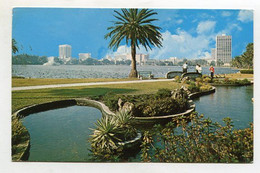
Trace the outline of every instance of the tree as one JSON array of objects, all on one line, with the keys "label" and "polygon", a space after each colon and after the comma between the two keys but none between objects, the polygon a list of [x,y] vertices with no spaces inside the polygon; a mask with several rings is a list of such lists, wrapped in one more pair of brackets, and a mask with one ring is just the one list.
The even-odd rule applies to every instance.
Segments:
[{"label": "tree", "polygon": [[249,43],[246,48],[246,50],[241,56],[243,62],[248,68],[253,67],[253,58],[254,56],[253,43]]},{"label": "tree", "polygon": [[150,23],[157,20],[149,17],[158,14],[152,10],[144,9],[121,9],[121,13],[115,10],[116,15],[113,16],[118,20],[113,22],[114,26],[109,27],[106,29],[111,31],[105,35],[105,39],[110,38],[109,48],[113,48],[114,50],[118,48],[122,40],[125,40],[127,45],[131,44],[131,52],[132,60],[131,65],[132,67],[130,72],[129,77],[137,77],[136,62],[136,46],[138,49],[141,44],[146,50],[152,46],[162,47],[162,36],[159,31],[161,28]]},{"label": "tree", "polygon": [[18,48],[17,43],[15,39],[12,39],[12,52],[14,55],[17,51],[18,53]]},{"label": "tree", "polygon": [[224,62],[222,60],[218,59],[217,62],[217,66],[223,66],[224,64]]}]

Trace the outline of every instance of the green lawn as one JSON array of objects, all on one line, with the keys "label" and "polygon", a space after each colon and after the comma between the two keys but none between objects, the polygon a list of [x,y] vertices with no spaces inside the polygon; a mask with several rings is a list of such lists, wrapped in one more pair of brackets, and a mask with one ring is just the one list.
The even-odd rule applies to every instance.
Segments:
[{"label": "green lawn", "polygon": [[162,88],[175,89],[180,87],[182,85],[179,83],[166,81],[164,82],[138,83],[134,84],[118,84],[108,85],[92,86],[76,87],[45,89],[36,90],[32,90],[12,91],[12,112],[13,112],[25,106],[57,100],[73,98],[92,97],[105,95],[106,93],[111,92],[115,94],[146,94],[155,93],[158,89]]},{"label": "green lawn", "polygon": [[13,77],[12,80],[12,87],[32,86],[43,85],[61,84],[78,83],[82,83],[99,82],[107,82],[120,81],[124,81],[137,80],[139,79],[133,78],[116,79],[108,78],[100,78],[82,79],[55,79],[41,78],[43,79],[37,78],[19,78]]}]

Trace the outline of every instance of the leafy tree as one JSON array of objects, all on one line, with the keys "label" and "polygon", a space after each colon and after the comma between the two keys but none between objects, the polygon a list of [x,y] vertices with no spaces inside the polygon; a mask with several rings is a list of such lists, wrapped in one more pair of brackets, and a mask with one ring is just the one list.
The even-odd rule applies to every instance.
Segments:
[{"label": "leafy tree", "polygon": [[111,38],[109,45],[109,48],[117,49],[119,46],[122,40],[125,40],[127,45],[130,43],[131,47],[131,51],[132,61],[131,65],[132,67],[129,77],[137,77],[136,62],[136,46],[138,49],[140,45],[144,46],[146,50],[152,46],[162,47],[162,36],[159,31],[161,28],[150,23],[157,20],[149,17],[158,14],[152,10],[146,9],[121,9],[121,13],[115,10],[116,15],[113,16],[118,20],[113,22],[114,26],[109,27],[106,29],[111,31],[105,35],[105,38]]},{"label": "leafy tree", "polygon": [[241,56],[242,62],[249,68],[251,67],[252,69],[253,65],[253,58],[254,56],[253,43],[249,43],[246,48],[246,50]]},{"label": "leafy tree", "polygon": [[224,63],[222,60],[218,59],[217,62],[217,66],[221,66],[225,64]]},{"label": "leafy tree", "polygon": [[211,65],[214,66],[216,65],[215,61],[211,61],[210,65],[211,67]]},{"label": "leafy tree", "polygon": [[12,53],[14,54],[18,52],[19,52],[16,40],[14,39],[12,39]]}]

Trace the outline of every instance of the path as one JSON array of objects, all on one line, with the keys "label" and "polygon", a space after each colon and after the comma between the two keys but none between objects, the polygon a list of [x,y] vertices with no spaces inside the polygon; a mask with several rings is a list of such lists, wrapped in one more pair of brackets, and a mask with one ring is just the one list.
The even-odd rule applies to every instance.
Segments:
[{"label": "path", "polygon": [[141,83],[158,82],[171,81],[174,79],[155,79],[157,80],[151,79],[153,80],[141,80],[127,81],[109,82],[99,82],[85,83],[81,83],[63,84],[45,85],[32,86],[18,87],[14,87],[13,86],[12,91],[26,90],[41,89],[53,88],[68,87],[85,86],[90,86],[103,85],[120,84],[124,84]]}]

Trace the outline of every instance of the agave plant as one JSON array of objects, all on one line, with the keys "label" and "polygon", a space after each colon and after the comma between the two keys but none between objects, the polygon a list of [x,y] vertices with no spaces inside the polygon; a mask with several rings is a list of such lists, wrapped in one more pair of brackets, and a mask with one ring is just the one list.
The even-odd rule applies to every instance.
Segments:
[{"label": "agave plant", "polygon": [[128,140],[129,139],[133,138],[137,133],[136,129],[131,125],[132,117],[132,115],[130,111],[126,109],[121,109],[123,110],[118,111],[113,118],[113,120],[114,118],[117,125],[118,125],[120,129],[119,128],[119,133],[117,134],[120,139]]},{"label": "agave plant", "polygon": [[132,121],[132,116],[130,111],[125,109],[121,109],[123,110],[118,111],[113,118],[117,124],[118,126],[122,127],[130,125],[131,119]]},{"label": "agave plant", "polygon": [[119,129],[115,121],[115,119],[112,119],[107,116],[106,116],[99,120],[98,119],[97,123],[95,123],[96,127],[96,129],[92,129],[94,132],[90,139],[92,147],[93,148],[97,150],[100,150],[101,152],[110,153],[117,149],[118,147],[117,143],[123,140],[119,139],[116,134],[117,134]]}]

